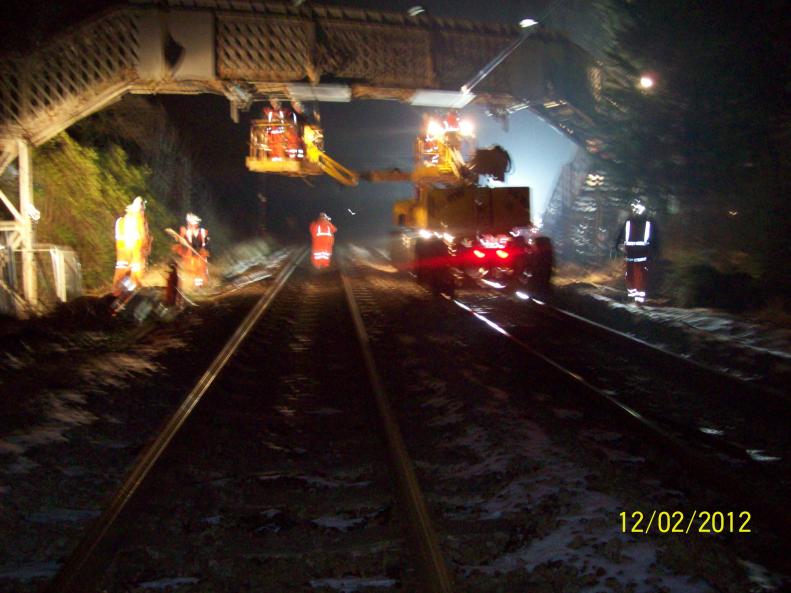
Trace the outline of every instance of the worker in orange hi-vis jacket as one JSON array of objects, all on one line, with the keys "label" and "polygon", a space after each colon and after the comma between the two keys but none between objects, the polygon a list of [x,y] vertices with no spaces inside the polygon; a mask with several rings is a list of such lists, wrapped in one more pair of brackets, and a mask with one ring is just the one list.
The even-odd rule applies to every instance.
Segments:
[{"label": "worker in orange hi-vis jacket", "polygon": [[118,297],[123,291],[123,284],[126,280],[130,291],[142,285],[141,280],[145,267],[146,260],[150,252],[152,240],[145,214],[145,203],[142,198],[138,196],[126,208],[126,214],[116,220],[115,229],[116,251],[117,253],[115,271],[113,282],[113,294]]},{"label": "worker in orange hi-vis jacket", "polygon": [[320,212],[319,216],[310,226],[310,232],[312,239],[312,262],[315,268],[329,267],[334,243],[334,235],[338,229],[331,223],[331,219],[324,212]]},{"label": "worker in orange hi-vis jacket", "polygon": [[209,237],[207,229],[200,226],[201,218],[193,213],[187,213],[186,218],[186,226],[181,226],[179,234],[182,240],[173,246],[173,250],[181,256],[181,270],[190,277],[194,288],[204,287],[208,282],[208,263],[209,253],[208,249]]}]

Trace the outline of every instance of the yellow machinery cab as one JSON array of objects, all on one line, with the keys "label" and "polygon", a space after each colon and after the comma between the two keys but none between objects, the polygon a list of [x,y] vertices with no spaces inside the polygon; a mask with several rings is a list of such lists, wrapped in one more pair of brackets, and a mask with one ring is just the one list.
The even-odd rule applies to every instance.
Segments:
[{"label": "yellow machinery cab", "polygon": [[475,138],[472,130],[465,120],[461,126],[447,117],[442,122],[433,118],[428,120],[422,133],[416,140],[415,149],[415,167],[411,178],[417,183],[428,185],[440,184],[453,185],[460,183],[465,177],[465,164],[475,151]]}]

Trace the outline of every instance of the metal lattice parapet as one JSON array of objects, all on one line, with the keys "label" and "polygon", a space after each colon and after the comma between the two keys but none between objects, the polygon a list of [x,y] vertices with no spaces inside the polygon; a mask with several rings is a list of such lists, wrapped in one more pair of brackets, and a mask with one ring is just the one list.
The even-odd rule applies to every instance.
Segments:
[{"label": "metal lattice parapet", "polygon": [[229,80],[264,81],[289,81],[300,80],[306,76],[312,64],[310,49],[313,45],[313,25],[307,21],[285,18],[263,18],[250,15],[221,15],[217,18],[216,49],[218,78]]},{"label": "metal lattice parapet", "polygon": [[23,71],[22,59],[7,59],[0,62],[0,124],[3,124],[18,121],[21,114],[22,102],[20,84],[20,75]]},{"label": "metal lattice parapet", "polygon": [[[517,35],[484,35],[476,32],[438,31],[433,34],[435,44],[433,50],[436,62],[436,68],[439,84],[443,88],[457,89],[467,82],[484,66],[512,42]],[[503,71],[495,70],[480,86],[480,91],[508,93],[510,89]]]},{"label": "metal lattice parapet", "polygon": [[15,138],[25,138],[34,144],[40,144],[59,132],[73,122],[124,92],[135,78],[139,47],[137,16],[132,11],[119,9],[81,26],[72,33],[55,39],[43,48],[27,56],[4,58],[0,65],[0,171],[16,156]]},{"label": "metal lattice parapet", "polygon": [[430,35],[426,30],[385,25],[332,22],[318,23],[318,66],[321,72],[339,79],[354,80],[385,86],[420,88],[436,88],[436,83],[432,66]]},{"label": "metal lattice parapet", "polygon": [[138,55],[138,39],[135,18],[130,12],[118,11],[81,29],[79,33],[63,40],[40,53],[35,60],[30,60],[25,82],[29,85],[29,109],[34,118],[42,112],[51,112],[54,107],[71,100],[79,99],[91,94],[98,94],[108,86],[120,82],[133,79]]},{"label": "metal lattice parapet", "polygon": [[109,86],[133,79],[138,55],[138,34],[135,16],[131,11],[118,10],[79,28],[75,33],[61,38],[31,56],[4,60],[0,65],[3,76],[0,82],[0,126],[19,125],[27,129],[43,118],[53,117],[67,103],[86,101],[90,96],[99,94]]},{"label": "metal lattice parapet", "polygon": [[416,88],[432,88],[436,86],[432,66],[430,32],[419,29],[367,23],[350,23],[331,20],[311,21],[303,19],[252,15],[222,15],[217,17],[217,73],[219,78],[227,80],[266,81],[298,81],[307,77],[317,82],[321,76],[378,85]]},{"label": "metal lattice parapet", "polygon": [[[16,154],[16,140],[23,139],[35,146],[129,91],[144,93],[222,93],[242,105],[253,100],[253,95],[239,91],[249,82],[259,96],[269,86],[302,81],[348,83],[353,97],[383,97],[410,100],[414,92],[423,89],[455,92],[522,33],[518,27],[420,15],[414,19],[405,13],[256,0],[125,0],[127,6],[120,6],[77,27],[27,55],[0,58],[0,171]],[[479,101],[506,103],[526,99],[540,102],[555,91],[589,111],[591,102],[581,82],[589,86],[595,81],[583,59],[556,58],[550,50],[551,41],[542,39],[526,46],[490,74],[476,89]],[[164,56],[166,40],[173,41],[176,35],[176,47],[187,48],[184,67],[171,65]]]}]

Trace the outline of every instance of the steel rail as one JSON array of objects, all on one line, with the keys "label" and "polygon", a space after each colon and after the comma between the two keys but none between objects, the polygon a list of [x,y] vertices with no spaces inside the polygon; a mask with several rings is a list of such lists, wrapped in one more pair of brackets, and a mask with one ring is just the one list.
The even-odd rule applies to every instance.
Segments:
[{"label": "steel rail", "polygon": [[[756,384],[735,376],[729,375],[714,367],[672,352],[644,340],[599,323],[569,311],[554,306],[529,296],[526,300],[522,299],[518,302],[526,302],[529,306],[562,320],[572,323],[576,323],[591,334],[624,341],[645,353],[658,359],[665,364],[675,365],[680,364],[691,370],[696,376],[696,380],[709,386],[708,381],[712,378],[725,384],[738,387],[761,397],[768,397],[770,402],[774,404],[785,404],[780,413],[788,414],[791,401],[791,396],[773,387]],[[386,261],[392,262],[391,258],[381,250],[375,249],[376,253]],[[410,276],[415,277],[413,273],[407,272]],[[493,294],[502,294],[494,290]]]},{"label": "steel rail", "polygon": [[118,517],[134,495],[176,434],[263,314],[267,310],[307,252],[307,248],[302,248],[282,270],[268,292],[257,302],[195,385],[166,423],[152,443],[142,452],[122,483],[100,516],[90,527],[58,573],[43,589],[46,593],[85,593],[94,587],[94,579],[98,577],[91,561],[96,550]]},{"label": "steel rail", "polygon": [[638,431],[647,436],[664,449],[674,454],[676,460],[688,469],[692,475],[731,498],[735,504],[754,511],[766,528],[774,532],[785,541],[791,541],[791,514],[787,508],[770,502],[761,502],[756,499],[754,487],[742,481],[735,480],[733,470],[718,467],[694,448],[664,428],[660,424],[592,384],[580,375],[548,357],[462,302],[445,295],[445,298],[461,309],[483,322],[516,346],[554,371],[564,380],[576,386],[588,396],[591,403],[603,403]]},{"label": "steel rail", "polygon": [[[551,368],[567,381],[577,385],[594,396],[592,401],[600,400],[638,430],[645,433],[661,446],[666,446],[677,454],[677,458],[683,461],[692,472],[702,477],[705,482],[728,494],[740,504],[757,507],[765,525],[777,533],[787,542],[791,542],[791,514],[785,507],[769,503],[755,503],[755,491],[742,481],[735,481],[731,472],[714,467],[706,457],[651,419],[589,382],[580,375],[539,352],[503,328],[460,301],[443,294],[443,296],[505,337],[510,341]],[[704,374],[735,382],[747,389],[759,390],[762,394],[781,395],[787,403],[788,398],[777,392],[747,383],[739,378],[729,376],[715,369],[664,350],[641,340],[544,303],[530,298],[531,306],[542,307],[545,312],[551,310],[566,314],[565,319],[574,319],[593,331],[628,340],[648,353],[676,363],[682,362]],[[743,449],[731,443],[718,444],[706,440],[707,445],[715,444],[733,457],[735,453],[743,459]],[[392,261],[386,254],[377,249],[377,254],[387,261]],[[695,433],[695,439],[704,440],[705,435]],[[772,403],[778,403],[780,399],[774,399]],[[753,459],[748,461],[755,466]]]},{"label": "steel rail", "polygon": [[452,578],[441,551],[415,471],[382,381],[376,367],[369,338],[344,265],[340,264],[342,282],[364,360],[367,373],[375,398],[376,404],[383,426],[401,498],[407,510],[412,540],[417,553],[425,593],[450,593],[454,590]]},{"label": "steel rail", "polygon": [[743,391],[759,397],[766,398],[773,403],[782,405],[777,410],[788,415],[790,409],[791,397],[777,389],[764,385],[760,385],[726,373],[714,367],[672,352],[634,336],[609,327],[574,313],[531,298],[527,302],[530,307],[568,323],[576,325],[592,335],[624,343],[648,355],[666,365],[682,365],[692,373],[696,382],[705,384],[710,388],[712,379],[731,388]]},{"label": "steel rail", "polygon": [[[781,416],[789,416],[791,402],[781,393],[763,386],[755,385],[693,360],[688,359],[652,344],[568,311],[556,307],[535,299],[531,298],[526,302],[536,311],[581,330],[598,339],[603,339],[621,349],[626,345],[632,350],[636,350],[653,362],[657,362],[677,374],[679,367],[684,367],[685,372],[684,377],[696,389],[712,392],[715,384],[719,384],[719,390],[741,395],[746,392],[755,397],[762,398],[764,403],[772,406],[771,413]],[[692,439],[705,443],[708,447],[716,449],[729,456],[754,464],[755,461],[749,452],[750,447],[732,439],[703,433],[691,426],[664,418],[662,424],[669,427],[676,432],[689,435]],[[744,397],[728,403],[752,409],[757,400]],[[768,412],[764,407],[761,412]]]}]

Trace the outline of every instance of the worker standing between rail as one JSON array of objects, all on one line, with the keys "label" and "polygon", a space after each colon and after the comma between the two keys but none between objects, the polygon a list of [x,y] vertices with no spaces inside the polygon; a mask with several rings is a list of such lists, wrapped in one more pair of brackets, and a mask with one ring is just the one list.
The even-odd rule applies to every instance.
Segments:
[{"label": "worker standing between rail", "polygon": [[181,270],[192,279],[192,285],[197,288],[205,286],[208,282],[208,264],[209,252],[208,247],[209,239],[208,230],[200,226],[201,218],[191,212],[186,215],[186,226],[181,226],[179,235],[183,241],[173,246],[173,250],[181,256]]},{"label": "worker standing between rail", "polygon": [[334,240],[334,235],[337,230],[326,213],[321,212],[318,217],[310,226],[310,232],[312,239],[312,262],[315,268],[329,267],[332,255]]},{"label": "worker standing between rail", "polygon": [[122,293],[124,281],[128,282],[127,289],[132,290],[142,285],[141,280],[147,258],[151,249],[152,238],[148,226],[145,214],[145,202],[139,195],[126,208],[126,214],[116,220],[115,227],[116,253],[117,253],[115,271],[113,282],[113,295],[118,296]]},{"label": "worker standing between rail", "polygon": [[645,214],[645,206],[637,200],[632,205],[632,214],[625,222],[614,245],[616,249],[623,243],[625,259],[625,277],[628,297],[639,303],[644,302],[647,297],[649,282],[649,275],[655,258],[658,252],[658,233],[656,223]]}]

